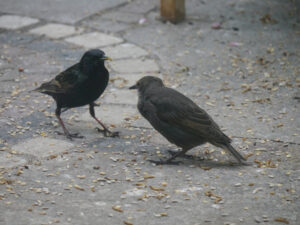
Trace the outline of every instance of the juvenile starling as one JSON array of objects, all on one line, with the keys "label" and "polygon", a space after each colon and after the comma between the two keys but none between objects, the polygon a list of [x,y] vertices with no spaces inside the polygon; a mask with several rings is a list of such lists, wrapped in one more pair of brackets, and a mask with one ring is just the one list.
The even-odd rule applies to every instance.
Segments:
[{"label": "juvenile starling", "polygon": [[231,146],[231,139],[222,132],[219,127],[208,114],[191,100],[182,94],[175,90],[164,86],[162,80],[156,77],[147,76],[142,78],[133,86],[129,89],[137,89],[139,94],[138,107],[139,112],[149,121],[152,126],[170,142],[182,148],[183,149],[165,161],[151,161],[160,164],[175,163],[171,161],[179,156],[183,156],[186,152],[194,147],[208,142],[216,146],[227,150],[241,163],[247,160]]},{"label": "juvenile starling", "polygon": [[111,60],[111,58],[105,56],[104,52],[98,49],[93,49],[85,52],[80,61],[59,74],[53,79],[48,82],[44,83],[38,88],[33,90],[52,96],[56,102],[57,106],[55,113],[60,125],[62,126],[64,133],[69,139],[83,137],[78,135],[78,133],[72,134],[67,130],[60,116],[61,113],[71,108],[83,106],[88,104],[90,114],[103,128],[104,135],[113,137],[118,136],[118,132],[112,132],[107,129],[101,121],[96,118],[94,108],[95,104],[94,101],[99,98],[107,86],[109,79],[109,73],[104,65],[104,60]]}]

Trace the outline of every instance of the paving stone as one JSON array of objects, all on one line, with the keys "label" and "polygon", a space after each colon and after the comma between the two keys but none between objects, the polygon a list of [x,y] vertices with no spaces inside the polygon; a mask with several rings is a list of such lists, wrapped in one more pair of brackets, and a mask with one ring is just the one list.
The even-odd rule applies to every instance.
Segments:
[{"label": "paving stone", "polygon": [[42,0],[9,0],[9,4],[5,1],[0,1],[0,6],[1,12],[11,13],[16,14],[29,15],[35,17],[44,19],[50,21],[55,21],[61,23],[65,23],[74,24],[81,20],[94,14],[100,11],[106,10],[127,2],[127,0],[89,0],[85,1],[79,0]]},{"label": "paving stone", "polygon": [[[95,112],[97,117],[105,124],[121,124],[125,122],[126,122],[125,118],[133,118],[137,117],[139,113],[138,112],[136,107],[132,106],[128,106],[110,105],[103,104],[99,107],[95,107]],[[78,118],[80,120],[78,121],[94,122],[94,120],[90,115],[88,111],[84,113]]]},{"label": "paving stone", "polygon": [[123,31],[129,29],[132,25],[125,23],[110,20],[106,20],[101,17],[99,17],[90,21],[84,21],[83,24],[85,26],[90,27],[97,30],[113,33]]},{"label": "paving stone", "polygon": [[40,21],[39,20],[34,18],[17,16],[13,15],[5,15],[0,17],[0,28],[10,29],[13,30],[25,27],[36,23]]},{"label": "paving stone", "polygon": [[117,45],[113,47],[109,47],[103,48],[103,51],[113,59],[132,58],[137,58],[143,56],[148,55],[148,52],[145,50],[133,44],[127,43],[122,43],[124,44]]},{"label": "paving stone", "polygon": [[115,21],[121,22],[134,23],[138,23],[139,19],[143,16],[142,15],[136,14],[131,13],[131,12],[113,11],[108,13],[107,13],[101,16],[101,18],[105,18],[108,19]]},{"label": "paving stone", "polygon": [[15,155],[1,155],[0,160],[0,169],[5,168],[9,168],[16,167],[22,165],[23,165],[27,162],[26,161],[25,159]]},{"label": "paving stone", "polygon": [[26,48],[30,49],[40,52],[54,53],[53,52],[57,53],[64,52],[70,49],[71,47],[66,43],[62,41],[56,41],[41,39],[43,40],[38,40],[30,43],[26,45]]},{"label": "paving stone", "polygon": [[131,122],[131,126],[135,127],[144,128],[153,129],[152,125],[144,118],[139,114],[139,115],[138,119],[134,120]]},{"label": "paving stone", "polygon": [[[151,136],[148,141],[149,143],[153,143],[155,146],[155,144],[158,145],[163,145],[167,146],[170,145],[170,141],[169,143],[168,140],[159,133],[158,132],[153,130],[153,134],[152,132]],[[151,124],[150,126],[152,127]]]},{"label": "paving stone", "polygon": [[33,41],[36,37],[36,36],[31,34],[17,33],[14,31],[7,31],[5,32],[0,34],[0,42],[2,43],[6,43],[12,46],[15,46],[24,45]]},{"label": "paving stone", "polygon": [[68,149],[72,148],[74,146],[72,143],[65,141],[61,140],[42,137],[38,137],[38,138],[27,139],[26,141],[19,143],[16,145],[12,146],[12,149],[22,153],[29,154],[33,155],[37,157],[45,157],[50,155],[57,154],[61,153]]},{"label": "paving stone", "polygon": [[158,66],[154,60],[146,59],[148,60],[134,59],[125,59],[127,60],[122,60],[114,61],[110,62],[111,67],[116,71],[120,73],[138,73],[155,72],[159,72],[159,70]]},{"label": "paving stone", "polygon": [[83,28],[80,28],[72,26],[61,24],[50,23],[40,27],[35,28],[29,31],[31,33],[40,35],[44,35],[48,37],[56,39],[56,38],[60,38],[72,35],[83,31]]},{"label": "paving stone", "polygon": [[123,104],[136,105],[137,103],[138,98],[137,93],[134,92],[134,91],[118,89],[111,89],[110,91],[106,93],[102,101],[105,103],[118,104]]},{"label": "paving stone", "polygon": [[93,33],[89,33],[65,39],[67,42],[72,43],[77,45],[82,46],[86,48],[93,48],[106,46],[121,43],[123,40],[120,38],[119,38],[109,35],[103,33],[95,32],[91,32]]},{"label": "paving stone", "polygon": [[[119,74],[112,76],[110,80],[111,80],[113,86],[117,88],[128,88],[135,84],[138,80],[145,76],[145,74],[139,73],[137,74]],[[147,76],[149,75],[158,77],[162,79],[162,75],[160,74],[146,74]]]}]

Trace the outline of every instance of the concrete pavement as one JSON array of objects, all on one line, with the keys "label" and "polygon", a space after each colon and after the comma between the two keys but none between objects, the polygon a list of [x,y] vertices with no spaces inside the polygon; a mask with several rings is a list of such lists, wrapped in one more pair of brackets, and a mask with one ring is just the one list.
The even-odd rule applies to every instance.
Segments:
[{"label": "concrete pavement", "polygon": [[[295,1],[284,2],[277,0],[260,2],[246,1],[186,1],[187,20],[177,25],[158,21],[159,2],[141,0],[87,1],[18,1],[0,1],[0,87],[1,93],[0,106],[0,224],[22,225],[55,224],[229,224],[299,224],[299,172],[300,168],[299,139],[299,72],[299,3]],[[159,135],[139,114],[136,109],[137,93],[128,90],[129,86],[145,74],[162,77],[166,84],[184,93],[209,112],[229,136],[233,137],[233,145],[246,156],[252,165],[246,166],[231,165],[234,159],[221,150],[209,145],[196,148],[189,153],[194,159],[182,159],[183,164],[176,166],[155,166],[146,160],[168,157],[167,149],[177,149]],[[121,132],[121,138],[106,138],[96,131],[96,125],[88,113],[87,107],[73,109],[61,114],[70,131],[81,133],[86,138],[70,141],[55,132],[61,130],[54,115],[55,105],[50,97],[29,92],[42,82],[48,80],[78,60],[86,49],[98,47],[115,59],[108,66],[111,76],[111,83],[98,102],[102,105],[95,110],[99,118],[113,129]]]}]

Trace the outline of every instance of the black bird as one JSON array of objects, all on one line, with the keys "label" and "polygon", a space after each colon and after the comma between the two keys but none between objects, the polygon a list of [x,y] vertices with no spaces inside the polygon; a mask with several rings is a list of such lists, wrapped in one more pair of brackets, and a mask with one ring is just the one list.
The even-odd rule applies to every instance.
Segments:
[{"label": "black bird", "polygon": [[160,164],[175,163],[171,161],[179,156],[183,156],[186,152],[194,147],[208,142],[216,146],[227,150],[241,163],[247,160],[231,146],[231,139],[222,132],[219,127],[208,114],[191,100],[182,94],[175,90],[164,86],[162,80],[156,77],[148,76],[144,76],[133,86],[129,89],[137,89],[139,97],[138,104],[138,109],[142,116],[146,118],[154,128],[166,138],[170,142],[182,148],[183,149],[165,161],[151,161]]},{"label": "black bird", "polygon": [[58,120],[64,131],[64,133],[70,140],[74,137],[80,138],[79,133],[72,134],[67,130],[60,116],[61,113],[71,108],[83,106],[88,104],[89,106],[90,115],[102,126],[105,136],[111,136],[113,137],[118,136],[118,132],[112,132],[107,129],[101,121],[96,118],[94,108],[95,104],[94,101],[99,98],[104,91],[108,84],[109,78],[109,73],[104,65],[104,60],[111,60],[111,58],[105,56],[104,52],[98,49],[93,49],[85,52],[80,61],[59,74],[53,79],[48,82],[44,83],[38,88],[33,90],[52,96],[56,102],[57,106],[55,113]]}]

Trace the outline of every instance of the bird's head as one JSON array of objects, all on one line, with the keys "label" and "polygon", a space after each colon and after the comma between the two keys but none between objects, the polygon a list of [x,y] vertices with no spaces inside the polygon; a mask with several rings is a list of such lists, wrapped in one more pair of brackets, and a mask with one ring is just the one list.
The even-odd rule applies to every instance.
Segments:
[{"label": "bird's head", "polygon": [[146,90],[150,88],[157,87],[163,87],[164,85],[161,79],[157,77],[150,76],[146,76],[137,81],[135,85],[132,86],[128,89],[136,89],[140,92],[144,92]]},{"label": "bird's head", "polygon": [[95,67],[96,66],[104,66],[104,61],[107,60],[113,60],[109,57],[107,57],[103,51],[99,49],[93,49],[86,52],[85,52],[80,61],[81,66],[86,70],[88,69],[89,70]]}]

